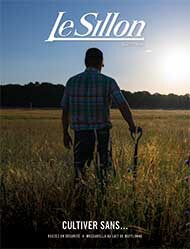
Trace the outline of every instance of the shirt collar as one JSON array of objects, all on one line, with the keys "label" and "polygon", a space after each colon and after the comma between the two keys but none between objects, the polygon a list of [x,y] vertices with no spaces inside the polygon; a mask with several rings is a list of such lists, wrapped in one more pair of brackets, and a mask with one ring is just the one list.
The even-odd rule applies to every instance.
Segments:
[{"label": "shirt collar", "polygon": [[89,67],[85,69],[85,72],[94,72],[99,73],[99,70],[97,68],[91,67]]}]

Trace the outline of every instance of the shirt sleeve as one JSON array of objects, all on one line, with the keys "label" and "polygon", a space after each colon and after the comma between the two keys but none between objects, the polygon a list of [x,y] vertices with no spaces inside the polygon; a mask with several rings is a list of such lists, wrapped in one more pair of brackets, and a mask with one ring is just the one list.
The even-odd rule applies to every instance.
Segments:
[{"label": "shirt sleeve", "polygon": [[112,80],[111,83],[110,89],[111,93],[111,97],[113,101],[116,105],[117,106],[127,103],[127,102],[118,85],[115,80]]},{"label": "shirt sleeve", "polygon": [[60,105],[63,109],[68,110],[69,108],[69,92],[68,81],[65,87],[63,96],[61,100]]}]

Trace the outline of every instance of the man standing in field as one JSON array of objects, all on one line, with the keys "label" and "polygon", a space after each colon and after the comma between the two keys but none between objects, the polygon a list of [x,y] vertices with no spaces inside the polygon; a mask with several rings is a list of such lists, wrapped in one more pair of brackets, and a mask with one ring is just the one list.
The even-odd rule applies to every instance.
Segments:
[{"label": "man standing in field", "polygon": [[132,116],[129,106],[115,80],[101,73],[101,70],[103,66],[103,54],[98,48],[89,48],[86,53],[85,60],[86,70],[83,72],[70,78],[67,82],[62,100],[61,101],[61,105],[63,109],[62,114],[63,134],[64,146],[69,149],[73,143],[68,131],[69,123],[74,132],[74,165],[76,178],[82,177],[84,172],[85,163],[92,159],[94,150],[96,136],[98,141],[98,150],[100,158],[100,167],[108,167],[108,145],[111,125],[110,118],[110,112],[111,98],[119,109],[123,117],[128,123],[130,131],[135,132],[136,128]]}]

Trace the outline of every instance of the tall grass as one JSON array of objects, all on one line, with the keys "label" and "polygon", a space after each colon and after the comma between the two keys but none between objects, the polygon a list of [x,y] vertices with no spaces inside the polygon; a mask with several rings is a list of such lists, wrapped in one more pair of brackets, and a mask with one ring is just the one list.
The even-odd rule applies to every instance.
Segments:
[{"label": "tall grass", "polygon": [[[88,176],[85,189],[73,184],[73,175],[72,152],[65,149],[62,142],[61,115],[60,110],[1,110],[1,151],[2,207],[4,211],[2,221],[5,226],[16,223],[22,224],[25,229],[29,228],[35,231],[60,232],[62,220],[119,220],[123,226],[127,226],[134,231],[143,235],[143,240],[136,240],[132,247],[154,242],[166,247],[179,248],[190,248],[188,237],[190,233],[190,166],[184,161],[189,159],[190,153],[190,111],[163,111],[139,110],[134,112],[135,119],[139,126],[143,127],[143,136],[139,146],[139,158],[138,175],[135,186],[135,191],[133,191],[133,179],[132,174],[128,168],[132,164],[133,148],[133,142],[128,131],[127,124],[121,119],[121,115],[116,111],[112,111],[113,126],[112,130],[113,150],[113,160],[117,170],[117,177],[113,178],[107,189],[101,209],[97,206],[97,188],[93,165],[88,170]],[[119,243],[115,243],[115,247],[130,247],[127,240],[123,240]],[[99,217],[97,217],[97,208],[100,209],[98,213]]]}]

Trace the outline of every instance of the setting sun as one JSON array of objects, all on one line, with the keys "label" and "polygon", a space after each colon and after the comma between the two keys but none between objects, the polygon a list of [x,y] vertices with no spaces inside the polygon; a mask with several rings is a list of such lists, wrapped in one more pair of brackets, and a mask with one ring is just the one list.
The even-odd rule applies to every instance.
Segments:
[{"label": "setting sun", "polygon": [[164,77],[168,80],[173,82],[186,80],[188,75],[188,68],[190,61],[190,59],[187,53],[184,52],[186,51],[180,50],[173,50],[175,51],[171,51],[168,55],[167,54],[163,62]]}]

